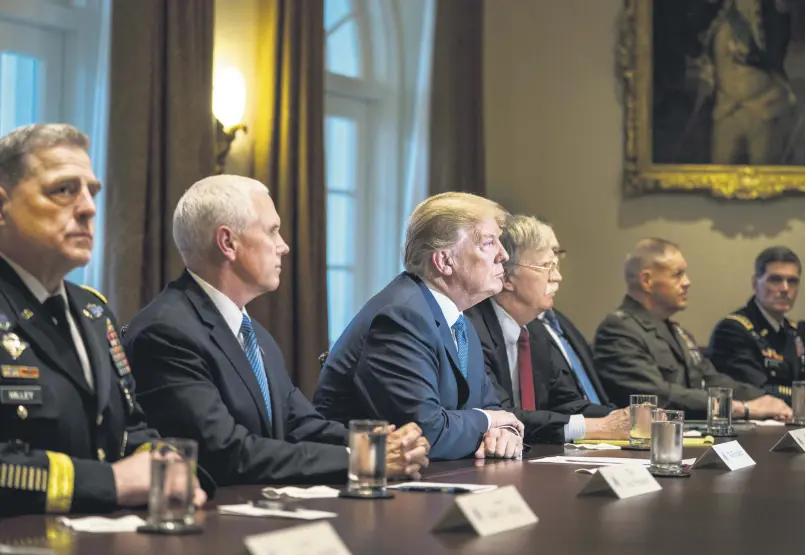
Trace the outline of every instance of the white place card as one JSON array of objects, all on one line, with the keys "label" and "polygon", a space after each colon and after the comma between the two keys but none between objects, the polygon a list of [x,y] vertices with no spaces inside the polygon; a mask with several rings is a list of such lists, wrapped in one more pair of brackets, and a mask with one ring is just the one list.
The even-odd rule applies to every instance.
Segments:
[{"label": "white place card", "polygon": [[350,551],[342,541],[330,523],[324,522],[307,525],[303,525],[288,529],[251,536],[247,536],[244,541],[250,555],[351,555]]},{"label": "white place card", "polygon": [[486,536],[537,523],[538,519],[514,486],[504,486],[493,491],[460,496],[456,497],[453,503],[433,527],[433,531],[441,531],[454,528],[471,526],[479,536]]},{"label": "white place card", "polygon": [[755,461],[751,458],[739,443],[735,441],[712,445],[692,466],[692,468],[728,468],[730,471],[756,465]]},{"label": "white place card", "polygon": [[638,464],[623,464],[600,468],[577,495],[584,495],[605,492],[610,492],[614,494],[620,499],[624,499],[661,490],[661,486],[645,466]]},{"label": "white place card", "polygon": [[771,451],[789,451],[806,452],[806,429],[801,428],[787,432],[771,449]]}]

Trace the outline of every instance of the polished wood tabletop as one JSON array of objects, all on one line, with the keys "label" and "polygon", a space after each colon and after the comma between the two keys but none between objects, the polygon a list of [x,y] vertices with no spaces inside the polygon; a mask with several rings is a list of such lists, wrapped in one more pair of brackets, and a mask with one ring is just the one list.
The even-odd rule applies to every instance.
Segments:
[{"label": "polished wood tabletop", "polygon": [[[515,485],[540,520],[535,525],[482,538],[468,530],[434,533],[430,530],[455,497],[449,494],[397,492],[394,499],[373,501],[342,499],[302,501],[303,507],[337,512],[339,517],[329,520],[353,554],[406,554],[431,555],[460,552],[464,554],[629,554],[676,555],[702,553],[799,555],[804,553],[804,453],[768,451],[791,427],[762,427],[739,434],[738,440],[757,464],[752,467],[732,472],[712,469],[695,469],[689,478],[658,478],[663,490],[624,500],[608,496],[577,496],[591,476],[574,472],[579,466],[495,460],[485,461],[468,460],[433,463],[425,477],[440,482]],[[246,502],[260,497],[260,486],[225,487],[197,516],[204,529],[202,535],[165,537],[140,534],[75,534],[64,531],[51,516],[28,516],[0,519],[0,542],[56,547],[56,553],[133,555],[138,554],[246,554],[243,537],[298,525],[303,521],[218,515],[215,505]],[[573,455],[648,458],[648,452],[624,451],[577,452]],[[540,445],[532,449],[527,459],[563,453],[563,446]],[[702,455],[704,448],[684,449],[686,458]]]}]

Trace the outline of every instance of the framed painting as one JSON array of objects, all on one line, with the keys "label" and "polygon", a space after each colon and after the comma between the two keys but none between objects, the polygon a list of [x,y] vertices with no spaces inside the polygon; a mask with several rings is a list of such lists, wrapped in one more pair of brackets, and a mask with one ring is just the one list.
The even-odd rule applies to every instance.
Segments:
[{"label": "framed painting", "polygon": [[660,191],[704,191],[719,197],[746,199],[768,198],[804,192],[804,0],[626,0],[618,52],[624,81],[625,137],[624,194],[630,196]]}]

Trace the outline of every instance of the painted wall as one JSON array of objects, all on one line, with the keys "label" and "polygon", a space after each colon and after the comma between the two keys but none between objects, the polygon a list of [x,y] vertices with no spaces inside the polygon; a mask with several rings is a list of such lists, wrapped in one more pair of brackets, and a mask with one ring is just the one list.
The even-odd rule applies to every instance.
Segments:
[{"label": "painted wall", "polygon": [[[486,157],[489,195],[513,211],[542,215],[554,224],[561,244],[570,252],[562,268],[564,278],[556,305],[570,316],[590,340],[600,320],[618,305],[624,291],[621,266],[625,255],[641,237],[659,236],[679,243],[689,263],[691,286],[688,309],[676,317],[704,345],[716,321],[749,298],[753,260],[760,250],[774,244],[784,244],[804,258],[804,197],[764,202],[723,201],[701,196],[657,195],[633,199],[621,198],[622,112],[616,55],[618,19],[623,0],[486,0],[484,42]],[[802,296],[791,316],[800,320],[804,314]]]}]

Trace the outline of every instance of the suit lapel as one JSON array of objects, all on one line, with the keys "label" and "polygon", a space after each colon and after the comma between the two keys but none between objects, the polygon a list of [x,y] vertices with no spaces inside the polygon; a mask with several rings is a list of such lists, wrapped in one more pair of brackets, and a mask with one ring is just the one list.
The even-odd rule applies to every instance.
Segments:
[{"label": "suit lapel", "polygon": [[210,328],[210,337],[227,358],[235,371],[246,387],[261,416],[267,434],[271,432],[272,428],[266,406],[258,382],[251,365],[241,345],[212,301],[186,270],[177,282],[179,288],[183,290],[196,309],[205,325]]},{"label": "suit lapel", "polygon": [[433,296],[424,283],[418,281],[417,283],[421,290],[432,312],[446,352],[458,379],[462,381],[465,381],[461,373],[458,357],[458,352],[450,328],[447,323],[441,309]]},{"label": "suit lapel", "polygon": [[83,338],[95,384],[97,404],[97,414],[102,414],[109,400],[112,371],[111,364],[111,356],[107,337],[106,322],[108,316],[104,314],[93,320],[83,314],[84,306],[79,306],[78,300],[73,294],[71,285],[67,289],[72,312]]},{"label": "suit lapel", "polygon": [[266,357],[264,349],[260,344],[260,339],[258,335],[258,342],[269,386],[269,391],[272,408],[272,415],[271,422],[274,438],[281,439],[285,437],[284,425],[285,421],[285,415],[283,414],[284,400],[280,395],[281,387],[276,382],[275,373],[270,368],[270,362]]},{"label": "suit lapel", "polygon": [[14,312],[18,327],[25,339],[29,339],[32,348],[47,361],[50,367],[61,372],[74,382],[79,391],[88,396],[92,394],[77,357],[72,351],[73,347],[63,339],[49,317],[44,313],[44,309],[12,268],[0,257],[0,285]]},{"label": "suit lapel", "polygon": [[487,299],[478,305],[478,311],[481,316],[493,343],[494,350],[495,364],[493,369],[499,382],[511,396],[513,391],[513,386],[509,371],[509,362],[502,330],[494,309],[492,304],[493,300]]}]

